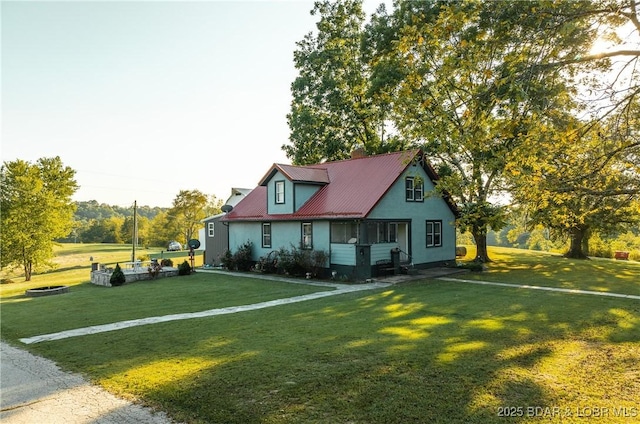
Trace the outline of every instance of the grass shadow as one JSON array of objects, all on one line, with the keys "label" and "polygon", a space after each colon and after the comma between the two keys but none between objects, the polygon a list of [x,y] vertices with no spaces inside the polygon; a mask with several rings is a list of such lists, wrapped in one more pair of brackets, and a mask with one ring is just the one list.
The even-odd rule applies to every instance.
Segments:
[{"label": "grass shadow", "polygon": [[273,423],[353,422],[358,423],[457,422],[513,422],[513,416],[499,416],[505,407],[575,408],[591,405],[617,407],[638,405],[638,376],[629,371],[630,364],[640,360],[637,302],[553,293],[536,293],[506,288],[427,282],[409,284],[367,293],[352,293],[310,302],[233,315],[162,324],[85,337],[80,344],[71,339],[33,346],[38,351],[86,374],[113,391],[130,395],[169,412],[175,419],[188,422]]}]

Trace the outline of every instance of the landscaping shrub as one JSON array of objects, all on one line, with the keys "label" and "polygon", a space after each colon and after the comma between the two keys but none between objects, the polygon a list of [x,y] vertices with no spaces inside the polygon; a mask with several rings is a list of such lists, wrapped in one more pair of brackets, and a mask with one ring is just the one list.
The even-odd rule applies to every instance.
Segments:
[{"label": "landscaping shrub", "polygon": [[187,261],[185,259],[178,267],[178,275],[182,276],[191,274],[191,267]]},{"label": "landscaping shrub", "polygon": [[257,267],[258,270],[264,273],[276,273],[278,264],[278,251],[271,251],[268,255],[264,257],[260,257]]},{"label": "landscaping shrub", "polygon": [[323,250],[314,250],[311,254],[312,267],[312,271],[315,276],[319,276],[324,269],[328,264],[330,257],[329,253]]},{"label": "landscaping shrub", "polygon": [[329,260],[329,256],[327,252],[322,250],[309,250],[299,249],[292,245],[290,251],[282,246],[279,250],[270,252],[266,257],[261,257],[256,267],[262,272],[267,273],[280,273],[295,276],[302,276],[308,273],[318,276]]},{"label": "landscaping shrub", "polygon": [[237,270],[242,271],[249,271],[253,265],[252,254],[252,242],[248,241],[240,246],[238,250],[235,253],[233,258]]},{"label": "landscaping shrub", "polygon": [[282,247],[277,251],[277,262],[276,269],[277,267],[277,272],[287,274],[291,273],[289,271],[293,269],[294,266],[292,254],[286,248]]},{"label": "landscaping shrub", "polygon": [[233,256],[230,250],[226,250],[221,260],[223,267],[229,270],[235,270],[235,264],[233,258]]},{"label": "landscaping shrub", "polygon": [[253,264],[252,255],[252,246],[253,244],[250,240],[241,245],[235,253],[232,254],[230,250],[226,251],[222,259],[222,263],[224,267],[230,270],[247,271],[251,270]]},{"label": "landscaping shrub", "polygon": [[125,276],[121,268],[118,262],[110,278],[110,282],[111,286],[120,286],[124,284],[126,280]]},{"label": "landscaping shrub", "polygon": [[169,258],[164,258],[166,259],[162,259],[161,264],[163,267],[167,266],[168,267],[173,267],[173,261]]}]

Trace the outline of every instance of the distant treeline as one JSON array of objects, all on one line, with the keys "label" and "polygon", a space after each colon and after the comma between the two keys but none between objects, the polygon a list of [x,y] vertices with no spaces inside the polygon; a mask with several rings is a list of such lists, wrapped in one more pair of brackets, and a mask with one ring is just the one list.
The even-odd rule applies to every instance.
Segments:
[{"label": "distant treeline", "polygon": [[[74,217],[73,229],[67,237],[55,240],[59,242],[100,243],[131,243],[133,231],[133,207],[124,207],[102,203],[92,200],[76,202],[77,207]],[[151,244],[160,246],[165,244],[175,236],[167,233],[168,227],[162,223],[166,218],[168,208],[141,206],[137,206],[136,210],[137,214],[138,242],[143,245]],[[150,230],[155,222],[160,229]]]},{"label": "distant treeline", "polygon": [[[74,216],[76,221],[81,221],[100,220],[115,217],[119,217],[124,218],[133,216],[133,205],[129,207],[125,207],[110,205],[103,203],[99,203],[95,200],[85,201],[76,202],[77,208]],[[137,206],[137,215],[140,217],[145,217],[151,220],[156,217],[159,213],[168,211],[169,208],[154,207],[146,206]]]}]

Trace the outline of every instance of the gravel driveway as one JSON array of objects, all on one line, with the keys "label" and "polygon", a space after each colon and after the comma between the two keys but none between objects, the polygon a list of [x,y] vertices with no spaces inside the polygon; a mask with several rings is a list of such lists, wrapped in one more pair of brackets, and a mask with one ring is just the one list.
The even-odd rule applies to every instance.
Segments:
[{"label": "gravel driveway", "polygon": [[149,409],[118,398],[102,389],[89,383],[79,375],[63,372],[54,362],[9,345],[0,341],[0,423],[5,424],[31,424],[35,423],[50,424],[166,424],[173,423],[163,412],[157,413]]}]

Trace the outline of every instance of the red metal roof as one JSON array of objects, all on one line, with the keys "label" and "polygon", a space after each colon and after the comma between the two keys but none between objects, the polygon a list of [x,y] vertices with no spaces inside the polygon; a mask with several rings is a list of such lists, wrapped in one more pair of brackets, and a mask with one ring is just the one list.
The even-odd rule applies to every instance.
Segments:
[{"label": "red metal roof", "polygon": [[296,166],[280,164],[274,164],[260,182],[259,185],[266,185],[267,183],[276,172],[279,171],[291,181],[296,182],[301,182],[325,184],[329,183],[329,179],[327,169],[315,166]]},{"label": "red metal roof", "polygon": [[[405,152],[398,152],[306,166],[296,166],[275,164],[260,182],[259,186],[246,196],[224,219],[231,221],[242,220],[249,221],[262,220],[267,221],[305,219],[335,219],[346,218],[350,219],[365,218],[419,153],[419,149]],[[277,170],[295,182],[299,181],[326,184],[293,214],[267,214],[267,183]],[[438,177],[431,167],[427,165],[426,169],[430,177],[434,180]]]}]

